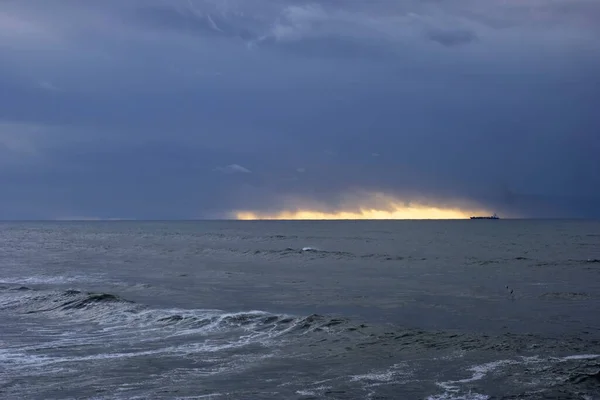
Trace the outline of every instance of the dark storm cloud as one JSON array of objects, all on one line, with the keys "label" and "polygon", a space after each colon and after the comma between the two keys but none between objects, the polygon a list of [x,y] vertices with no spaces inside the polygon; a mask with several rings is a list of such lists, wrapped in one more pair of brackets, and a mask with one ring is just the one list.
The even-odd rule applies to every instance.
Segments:
[{"label": "dark storm cloud", "polygon": [[598,216],[600,200],[600,119],[596,108],[600,100],[600,7],[587,0],[542,2],[534,0],[485,3],[465,0],[452,2],[327,1],[112,1],[66,1],[61,3],[8,1],[0,4],[0,199],[1,218],[103,217],[171,218],[218,216],[235,209],[274,210],[314,202],[331,211],[353,192],[381,191],[407,200],[424,199],[438,205],[476,203],[509,216]]}]

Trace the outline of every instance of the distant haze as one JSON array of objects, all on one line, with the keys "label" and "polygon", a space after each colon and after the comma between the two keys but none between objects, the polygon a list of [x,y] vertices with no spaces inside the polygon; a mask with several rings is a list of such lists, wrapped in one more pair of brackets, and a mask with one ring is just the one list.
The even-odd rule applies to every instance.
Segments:
[{"label": "distant haze", "polygon": [[497,213],[502,217],[600,217],[600,2],[588,0],[428,1],[236,0],[118,0],[88,1],[6,0],[0,3],[0,219],[116,219],[329,217],[462,218],[474,213]]}]

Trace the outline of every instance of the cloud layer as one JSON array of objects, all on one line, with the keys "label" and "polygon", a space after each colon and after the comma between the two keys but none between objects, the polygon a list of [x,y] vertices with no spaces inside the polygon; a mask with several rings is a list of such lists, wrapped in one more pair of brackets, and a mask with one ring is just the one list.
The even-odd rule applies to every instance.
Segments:
[{"label": "cloud layer", "polygon": [[423,201],[434,207],[475,207],[514,217],[600,217],[600,116],[597,111],[600,98],[600,4],[593,0],[421,1],[385,1],[199,0],[65,1],[57,3],[9,1],[0,3],[0,218],[53,218],[77,215],[101,218],[195,218],[227,216],[238,209],[269,213],[301,208],[327,212],[348,208],[348,196],[357,195],[357,208],[366,193],[384,193],[400,201]]}]

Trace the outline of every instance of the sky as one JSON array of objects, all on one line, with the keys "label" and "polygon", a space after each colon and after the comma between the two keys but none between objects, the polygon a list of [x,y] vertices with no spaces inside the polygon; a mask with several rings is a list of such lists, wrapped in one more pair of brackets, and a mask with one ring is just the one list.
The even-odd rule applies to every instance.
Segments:
[{"label": "sky", "polygon": [[600,1],[594,0],[149,0],[27,0],[1,0],[0,5],[0,219],[52,219],[345,218],[461,218],[473,213],[492,213],[515,218],[600,218]]}]

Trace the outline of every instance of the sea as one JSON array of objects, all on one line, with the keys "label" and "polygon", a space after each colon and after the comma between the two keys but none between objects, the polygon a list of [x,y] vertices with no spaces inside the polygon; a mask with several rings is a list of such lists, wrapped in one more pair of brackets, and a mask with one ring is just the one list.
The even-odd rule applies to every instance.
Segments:
[{"label": "sea", "polygon": [[222,221],[0,222],[0,399],[416,399],[439,400],[527,399],[600,399],[600,221],[572,220],[458,220],[450,221]]}]

